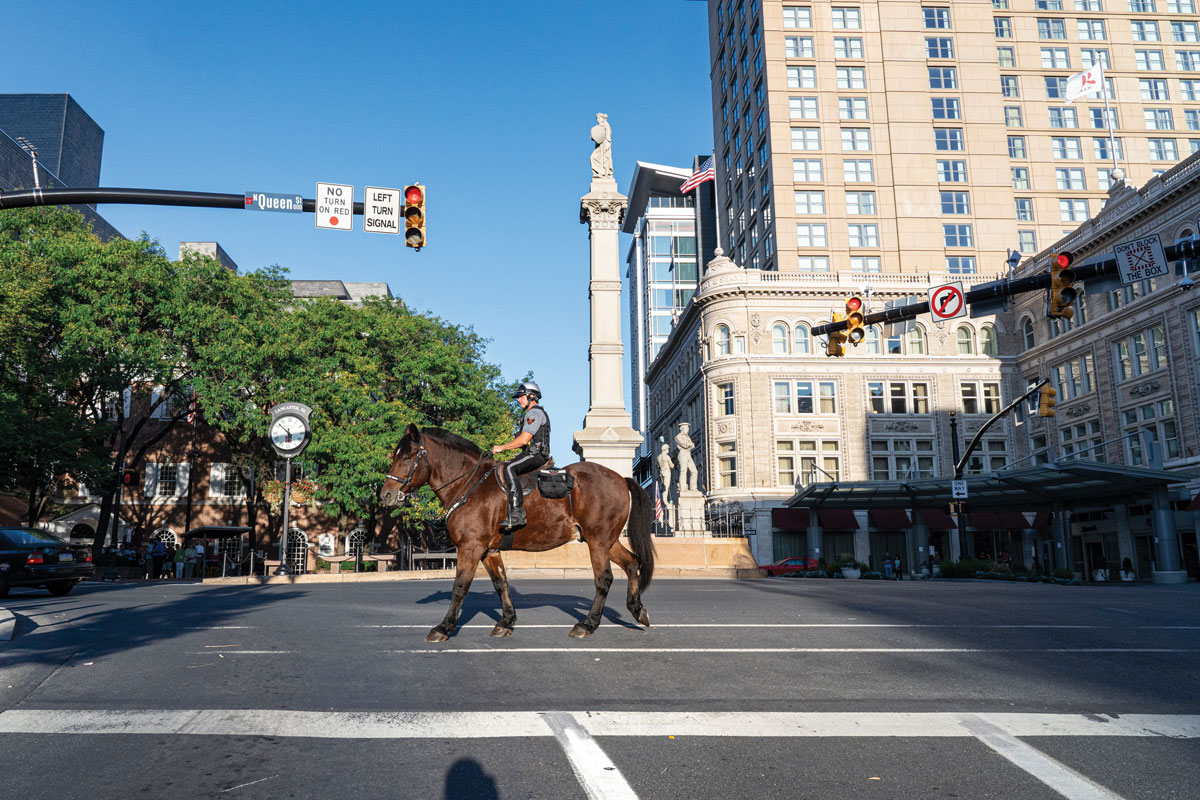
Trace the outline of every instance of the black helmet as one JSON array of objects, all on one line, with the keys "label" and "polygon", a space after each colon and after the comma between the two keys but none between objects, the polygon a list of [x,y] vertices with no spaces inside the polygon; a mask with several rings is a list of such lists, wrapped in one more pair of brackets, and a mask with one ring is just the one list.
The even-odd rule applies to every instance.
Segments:
[{"label": "black helmet", "polygon": [[522,396],[527,395],[531,397],[535,400],[541,400],[542,393],[538,384],[532,381],[524,381],[518,388],[512,397],[516,399]]}]

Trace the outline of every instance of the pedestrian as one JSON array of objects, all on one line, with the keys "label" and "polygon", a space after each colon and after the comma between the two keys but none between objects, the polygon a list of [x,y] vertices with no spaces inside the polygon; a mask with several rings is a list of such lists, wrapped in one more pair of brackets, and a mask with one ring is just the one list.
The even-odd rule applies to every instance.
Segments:
[{"label": "pedestrian", "polygon": [[195,576],[196,562],[196,552],[194,543],[188,545],[185,551],[185,565],[184,574],[186,578],[192,578]]},{"label": "pedestrian", "polygon": [[893,561],[893,568],[897,580],[903,580],[903,573],[901,565],[901,558],[898,554]]},{"label": "pedestrian", "polygon": [[151,569],[149,577],[153,579],[160,579],[162,574],[164,557],[166,552],[164,543],[161,539],[157,539],[153,544],[150,551],[151,557]]},{"label": "pedestrian", "polygon": [[149,545],[142,545],[139,550],[138,559],[138,565],[141,569],[145,579],[151,578],[152,562]]},{"label": "pedestrian", "polygon": [[164,553],[162,577],[168,579],[174,576],[174,558],[176,551],[176,545],[172,542],[166,544]]},{"label": "pedestrian", "polygon": [[186,560],[186,550],[182,547],[177,547],[174,553],[173,561],[175,577],[177,579],[182,579],[184,576],[184,572]]},{"label": "pedestrian", "polygon": [[205,578],[206,562],[206,553],[205,540],[201,539],[196,541],[195,545],[196,559],[197,567],[199,571],[196,577]]}]

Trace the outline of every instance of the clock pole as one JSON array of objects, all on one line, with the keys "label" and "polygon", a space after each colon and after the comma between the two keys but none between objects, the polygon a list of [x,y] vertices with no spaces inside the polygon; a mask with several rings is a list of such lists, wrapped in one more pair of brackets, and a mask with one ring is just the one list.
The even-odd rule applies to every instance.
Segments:
[{"label": "clock pole", "polygon": [[[269,410],[271,421],[268,429],[271,439],[271,444],[277,454],[285,460],[285,477],[283,495],[283,508],[282,529],[279,547],[279,566],[273,575],[286,576],[297,569],[293,566],[289,571],[287,548],[290,530],[290,504],[292,469],[292,460],[306,449],[312,437],[310,421],[312,409],[305,404],[292,402],[278,403]],[[298,571],[303,572],[306,567],[302,563]],[[299,441],[294,438],[298,431]]]},{"label": "clock pole", "polygon": [[287,563],[287,544],[289,529],[290,493],[292,459],[288,456],[285,460],[285,480],[283,496],[283,509],[282,532],[280,542],[279,565],[274,574],[278,576],[285,576],[289,574]]}]

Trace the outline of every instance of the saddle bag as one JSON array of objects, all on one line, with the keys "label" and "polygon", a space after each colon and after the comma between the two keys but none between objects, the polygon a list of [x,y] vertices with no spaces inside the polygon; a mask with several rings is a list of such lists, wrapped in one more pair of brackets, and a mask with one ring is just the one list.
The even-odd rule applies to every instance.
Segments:
[{"label": "saddle bag", "polygon": [[537,473],[537,486],[542,496],[548,499],[561,499],[567,497],[575,483],[575,478],[565,470],[542,470]]}]

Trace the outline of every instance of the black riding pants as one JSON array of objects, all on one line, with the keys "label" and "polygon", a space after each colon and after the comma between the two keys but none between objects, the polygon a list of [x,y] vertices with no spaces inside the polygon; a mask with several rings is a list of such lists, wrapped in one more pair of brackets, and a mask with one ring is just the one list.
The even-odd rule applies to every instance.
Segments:
[{"label": "black riding pants", "polygon": [[522,502],[522,494],[517,481],[517,476],[536,470],[547,462],[547,457],[527,449],[522,451],[519,455],[504,465],[506,481],[509,493],[510,502]]}]

